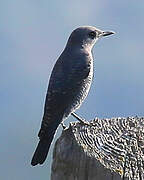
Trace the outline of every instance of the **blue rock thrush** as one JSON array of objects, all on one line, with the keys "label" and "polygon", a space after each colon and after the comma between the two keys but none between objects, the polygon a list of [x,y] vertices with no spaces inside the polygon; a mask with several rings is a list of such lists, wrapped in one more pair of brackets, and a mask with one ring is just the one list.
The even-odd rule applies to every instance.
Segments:
[{"label": "blue rock thrush", "polygon": [[93,59],[91,50],[93,46],[99,38],[113,34],[115,33],[111,31],[102,31],[94,27],[88,26],[84,26],[76,29],[72,32],[69,38],[66,46],[64,50],[58,59],[52,71],[48,87],[45,104],[43,117],[42,121],[41,128],[38,135],[40,140],[37,147],[33,157],[31,163],[34,166],[38,164],[42,164],[46,158],[51,144],[55,133],[60,123],[64,120],[70,115],[73,114],[76,109],[79,108],[82,103],[88,94],[91,84],[93,76]]}]

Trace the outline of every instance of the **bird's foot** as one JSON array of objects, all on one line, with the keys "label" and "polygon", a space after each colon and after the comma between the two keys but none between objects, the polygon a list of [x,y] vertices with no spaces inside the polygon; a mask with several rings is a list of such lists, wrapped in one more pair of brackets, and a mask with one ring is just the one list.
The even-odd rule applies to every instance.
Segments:
[{"label": "bird's foot", "polygon": [[67,128],[63,122],[61,122],[61,125],[64,131],[66,128]]},{"label": "bird's foot", "polygon": [[70,114],[75,117],[81,124],[86,125],[90,125],[90,123],[89,122],[84,120],[84,119],[80,117],[75,113],[74,112]]}]

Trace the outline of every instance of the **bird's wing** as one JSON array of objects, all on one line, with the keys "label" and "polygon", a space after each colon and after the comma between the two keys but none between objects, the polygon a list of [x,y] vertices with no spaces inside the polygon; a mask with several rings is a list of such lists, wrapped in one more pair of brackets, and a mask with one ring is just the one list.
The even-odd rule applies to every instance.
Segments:
[{"label": "bird's wing", "polygon": [[90,70],[90,64],[88,63],[81,63],[77,58],[77,63],[73,63],[74,60],[71,58],[67,60],[63,61],[64,57],[63,59],[59,59],[56,63],[53,69],[50,79],[45,103],[44,114],[41,129],[39,135],[40,138],[46,135],[44,134],[47,133],[54,128],[62,121],[63,115],[65,110],[72,101],[79,91],[80,83],[82,83],[82,80],[86,79],[88,77]]}]

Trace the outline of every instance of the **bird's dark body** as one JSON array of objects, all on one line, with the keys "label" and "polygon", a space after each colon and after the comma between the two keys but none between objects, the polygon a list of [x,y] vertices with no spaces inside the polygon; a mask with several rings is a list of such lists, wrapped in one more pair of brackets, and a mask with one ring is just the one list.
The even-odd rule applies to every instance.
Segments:
[{"label": "bird's dark body", "polygon": [[[83,100],[84,100],[88,93],[92,79],[93,73],[93,62],[92,55],[83,49],[80,49],[80,52],[75,52],[71,58],[70,53],[71,49],[63,52],[57,61],[53,69],[50,79],[45,103],[44,112],[41,128],[38,135],[40,139],[40,141],[32,161],[34,166],[36,162],[43,163],[46,157],[51,143],[56,130],[60,123],[67,117],[76,109],[80,106]],[[66,56],[67,58],[63,57]],[[42,149],[41,145],[42,143]]]},{"label": "bird's dark body", "polygon": [[[81,50],[81,53],[76,53],[73,57],[69,57],[69,51],[66,51],[68,54],[63,53],[57,61],[53,69],[50,79],[47,93],[46,97],[44,113],[42,125],[46,127],[51,123],[53,124],[55,121],[59,124],[62,122],[63,118],[67,117],[72,112],[77,108],[78,108],[87,95],[91,83],[92,77],[92,73],[91,73],[93,69],[92,64],[92,58],[89,58],[90,54]],[[43,138],[43,133],[42,132],[38,135]],[[66,61],[63,61],[65,54],[68,59],[64,60]],[[46,131],[44,134],[50,133]],[[59,123],[58,121],[59,118]]]}]

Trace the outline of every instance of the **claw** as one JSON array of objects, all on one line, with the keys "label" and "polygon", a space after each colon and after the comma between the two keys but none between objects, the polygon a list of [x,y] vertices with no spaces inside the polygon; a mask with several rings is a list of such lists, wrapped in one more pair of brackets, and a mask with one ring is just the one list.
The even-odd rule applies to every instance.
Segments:
[{"label": "claw", "polygon": [[61,122],[61,125],[64,131],[67,127],[63,124],[65,123]]}]

